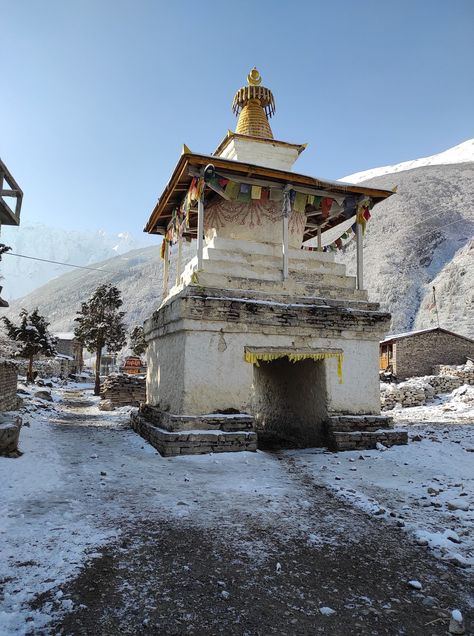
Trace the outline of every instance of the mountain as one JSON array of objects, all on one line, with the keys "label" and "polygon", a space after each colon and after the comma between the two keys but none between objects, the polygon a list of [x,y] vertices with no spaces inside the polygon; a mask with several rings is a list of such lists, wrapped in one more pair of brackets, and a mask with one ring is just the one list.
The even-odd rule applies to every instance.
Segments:
[{"label": "mountain", "polygon": [[[473,294],[474,266],[472,239],[474,235],[474,161],[447,165],[429,165],[382,175],[360,183],[391,190],[397,184],[397,193],[376,206],[367,227],[364,243],[364,283],[372,299],[377,300],[392,313],[392,334],[436,325],[436,315],[428,309],[432,296],[432,286],[436,285],[440,324],[469,337],[474,337],[474,298]],[[345,253],[338,253],[338,260],[345,263],[351,273],[355,272],[355,247],[352,243]]]},{"label": "mountain", "polygon": [[[109,282],[118,287],[122,292],[123,305],[122,310],[126,312],[125,321],[129,327],[142,324],[160,304],[162,295],[162,261],[160,257],[160,243],[155,236],[155,246],[130,251],[125,254],[94,264],[95,268],[101,268],[105,271],[75,270],[56,278],[24,297],[10,303],[10,308],[3,314],[15,319],[23,306],[30,310],[37,306],[50,322],[50,329],[53,333],[73,331],[74,320],[82,302],[88,299],[100,284]],[[183,250],[183,258],[190,258],[195,252],[195,247],[184,245]],[[175,267],[176,249],[172,254],[170,272],[170,285],[175,275]]]},{"label": "mountain", "polygon": [[381,167],[355,173],[342,178],[341,181],[345,181],[354,184],[366,181],[375,177],[387,174],[391,174],[426,166],[456,164],[474,161],[474,139],[471,139],[445,151],[432,156],[404,162],[394,165]]},{"label": "mountain", "polygon": [[[42,259],[88,266],[92,264],[149,244],[149,240],[146,234],[137,239],[127,232],[111,234],[102,230],[90,231],[70,231],[39,224],[23,224],[18,227],[3,226],[1,241],[12,247],[12,253],[38,257]],[[2,296],[8,300],[21,297],[52,279],[71,270],[71,268],[61,265],[6,254],[0,265],[0,272],[4,279]]]}]

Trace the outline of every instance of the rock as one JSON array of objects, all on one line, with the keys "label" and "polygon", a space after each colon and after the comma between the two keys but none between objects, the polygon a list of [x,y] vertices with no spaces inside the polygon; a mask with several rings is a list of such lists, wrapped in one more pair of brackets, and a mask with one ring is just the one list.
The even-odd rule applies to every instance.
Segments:
[{"label": "rock", "polygon": [[422,589],[422,585],[419,581],[415,580],[410,580],[409,582],[408,580],[408,585],[412,588],[417,590],[421,590]]},{"label": "rock", "polygon": [[452,611],[448,631],[449,633],[459,635],[465,634],[465,627],[463,618],[462,613],[456,609]]},{"label": "rock", "polygon": [[454,511],[455,510],[468,511],[469,509],[469,504],[467,501],[457,500],[447,501],[447,506],[448,510]]},{"label": "rock", "polygon": [[53,400],[50,390],[43,389],[34,393],[34,397],[40,399],[50,401],[52,402]]},{"label": "rock", "polygon": [[111,411],[115,408],[111,401],[112,400],[107,399],[103,400],[99,403],[99,410],[104,411]]},{"label": "rock", "polygon": [[18,416],[0,416],[0,455],[7,456],[17,456],[19,437],[22,424],[22,419]]},{"label": "rock", "polygon": [[427,596],[423,599],[422,603],[424,606],[432,608],[432,607],[436,607],[438,604],[438,600],[435,598],[431,596]]}]

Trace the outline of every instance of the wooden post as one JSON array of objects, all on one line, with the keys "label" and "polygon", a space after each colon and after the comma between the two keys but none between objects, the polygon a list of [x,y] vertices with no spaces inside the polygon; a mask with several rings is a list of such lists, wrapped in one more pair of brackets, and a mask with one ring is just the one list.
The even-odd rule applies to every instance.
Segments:
[{"label": "wooden post", "polygon": [[177,266],[176,275],[176,280],[174,284],[179,285],[181,275],[182,271],[182,242],[183,240],[181,236],[178,240]]},{"label": "wooden post", "polygon": [[164,259],[163,270],[163,299],[167,297],[168,292],[169,266],[169,245],[167,241],[165,241]]},{"label": "wooden post", "polygon": [[317,229],[317,249],[320,253],[322,250],[322,243],[321,228],[320,225]]},{"label": "wooden post", "polygon": [[363,288],[363,234],[362,225],[356,221],[356,243],[357,265],[357,289],[362,290]]},{"label": "wooden post", "polygon": [[283,193],[282,212],[283,227],[282,228],[282,245],[283,267],[283,280],[287,280],[289,276],[289,221],[290,207],[291,209],[289,186],[285,186]]},{"label": "wooden post", "polygon": [[198,271],[202,271],[203,251],[203,244],[204,222],[204,187],[198,202],[198,211],[197,234],[197,265]]}]

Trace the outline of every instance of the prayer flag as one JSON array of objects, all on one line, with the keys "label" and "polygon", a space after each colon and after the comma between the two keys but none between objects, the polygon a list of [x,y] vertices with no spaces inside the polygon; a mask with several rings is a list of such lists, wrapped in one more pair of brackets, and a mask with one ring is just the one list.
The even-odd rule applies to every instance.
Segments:
[{"label": "prayer flag", "polygon": [[238,197],[237,197],[239,201],[249,201],[251,197],[251,188],[249,184],[244,184],[243,182],[240,186]]},{"label": "prayer flag", "polygon": [[295,198],[293,206],[293,210],[296,212],[304,212],[305,210],[307,195],[303,194],[304,193],[297,192]]},{"label": "prayer flag", "polygon": [[239,193],[240,189],[239,183],[232,181],[231,182],[230,179],[225,188],[225,192],[229,199],[234,200],[236,199]]},{"label": "prayer flag", "polygon": [[251,198],[256,200],[260,200],[262,192],[262,186],[252,185],[251,190]]}]

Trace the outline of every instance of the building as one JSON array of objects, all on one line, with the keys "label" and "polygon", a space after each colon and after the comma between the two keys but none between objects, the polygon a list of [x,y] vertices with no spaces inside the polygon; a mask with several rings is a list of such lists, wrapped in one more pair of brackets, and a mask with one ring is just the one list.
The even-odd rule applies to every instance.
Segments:
[{"label": "building", "polygon": [[390,370],[399,381],[411,377],[429,375],[433,374],[433,367],[437,365],[460,365],[466,363],[467,359],[474,357],[474,340],[439,327],[403,333],[387,337],[380,344],[380,370]]},{"label": "building", "polygon": [[65,361],[65,372],[70,373],[81,373],[83,366],[83,345],[77,340],[72,332],[54,334],[57,339],[56,345],[57,357]]},{"label": "building", "polygon": [[[269,120],[276,110],[272,92],[263,85],[258,71],[254,68],[234,97],[233,109],[238,118],[236,132],[228,132],[212,156],[193,153],[186,146],[146,225],[146,232],[163,236],[164,280],[163,303],[144,325],[147,347],[147,402],[132,419],[133,427],[165,455],[232,450],[254,450],[258,441],[288,446],[329,446],[340,449],[374,446],[378,440],[388,444],[407,441],[396,431],[375,431],[390,424],[380,413],[378,369],[379,340],[389,327],[390,315],[369,301],[363,285],[363,232],[374,205],[392,195],[391,191],[322,180],[293,172],[292,166],[307,146],[274,139]],[[353,239],[357,242],[357,278],[347,276],[343,265],[337,264],[332,251]],[[176,251],[177,275],[172,287],[169,283],[169,250]],[[182,241],[195,241],[196,255],[184,264]],[[313,239],[317,247],[303,249]]]}]

